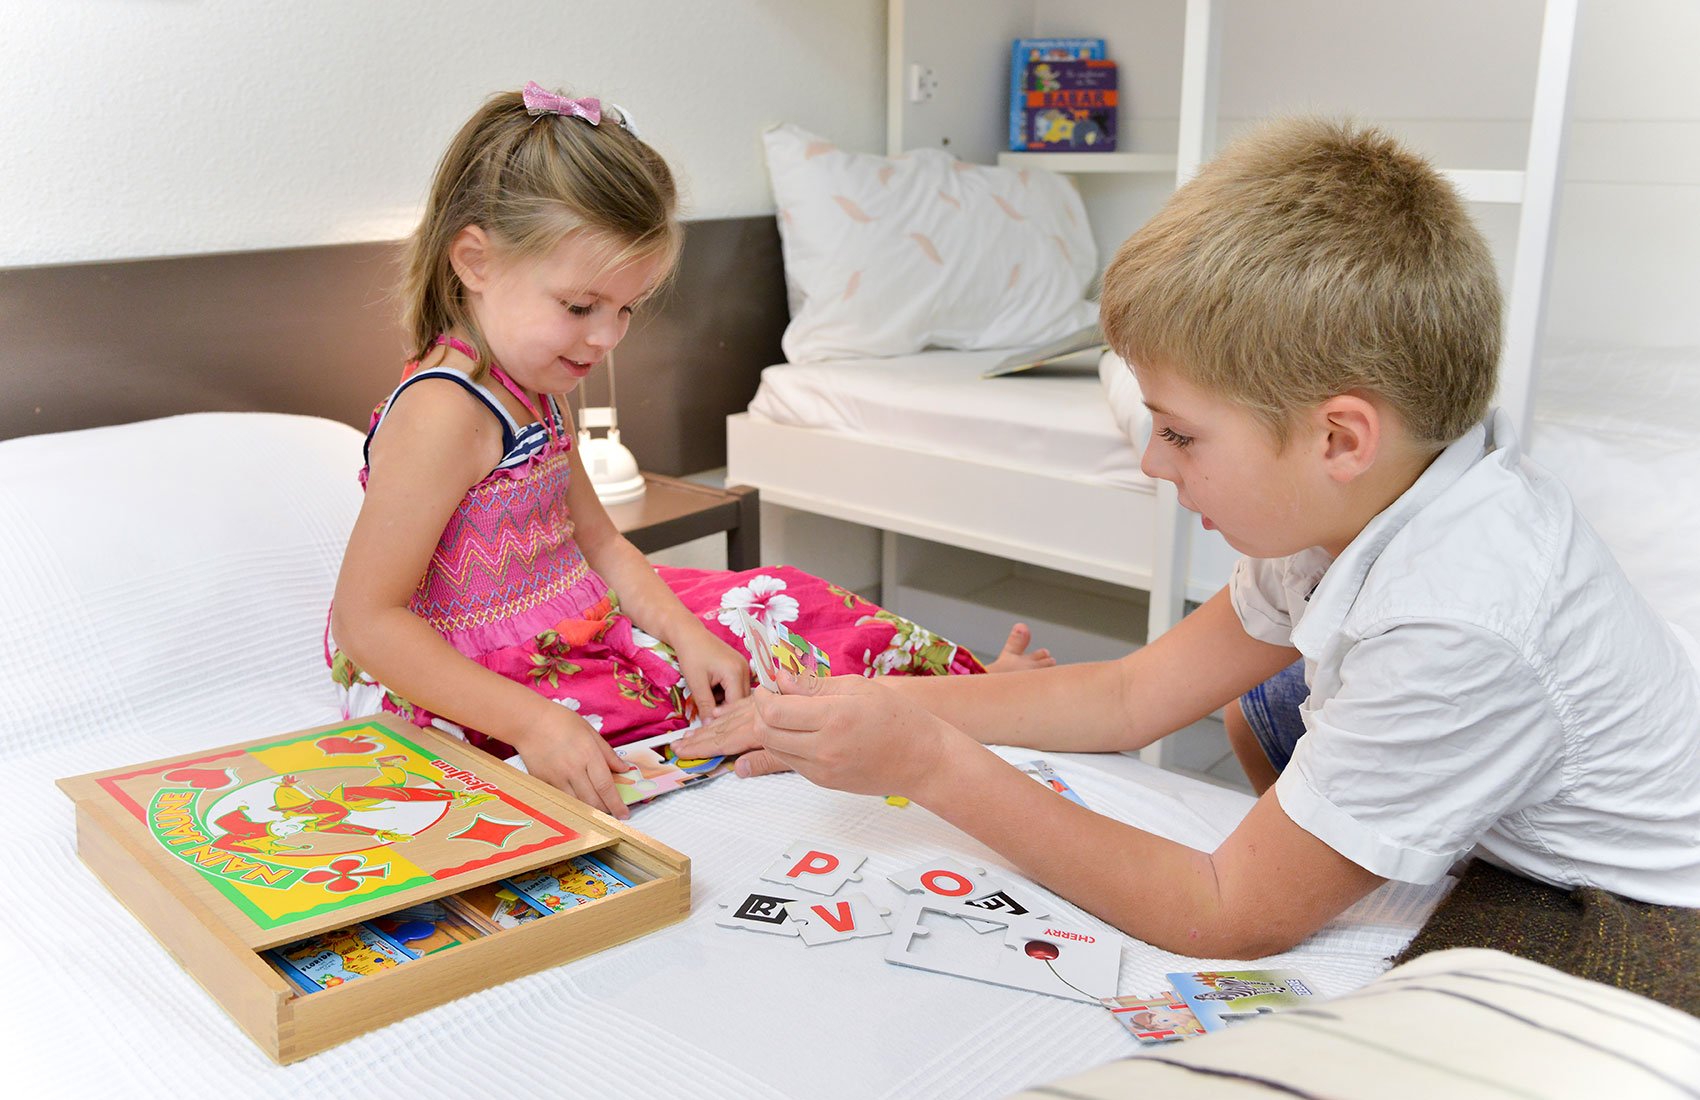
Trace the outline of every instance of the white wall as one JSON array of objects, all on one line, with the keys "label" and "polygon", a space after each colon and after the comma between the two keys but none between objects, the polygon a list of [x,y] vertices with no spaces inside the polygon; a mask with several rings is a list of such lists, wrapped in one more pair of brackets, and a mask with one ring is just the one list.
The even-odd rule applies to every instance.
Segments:
[{"label": "white wall", "polygon": [[[1549,343],[1630,342],[1651,345],[1700,344],[1700,190],[1700,4],[1690,0],[1583,0],[1574,71],[1569,150],[1550,285],[1547,336]],[[1294,110],[1346,114],[1385,125],[1448,167],[1520,168],[1525,151],[1543,3],[1535,0],[1217,0],[1222,16],[1219,138],[1226,139],[1252,119]],[[950,76],[935,102],[901,107],[909,144],[942,141],[969,159],[989,159],[1003,146],[1007,90],[1007,24],[1028,35],[1102,35],[1120,67],[1122,149],[1165,153],[1175,148],[1185,0],[896,0],[919,30],[902,48]],[[1104,256],[1162,203],[1171,183],[1162,177],[1078,176]],[[1475,208],[1507,272],[1517,223],[1513,207]]]},{"label": "white wall", "polygon": [[412,229],[437,158],[455,130],[490,91],[519,88],[529,79],[624,104],[682,179],[690,217],[740,216],[772,211],[759,134],[771,122],[792,121],[856,146],[875,147],[883,138],[886,9],[882,0],[502,0],[0,0],[0,38],[6,51],[0,101],[0,267],[399,238]]}]

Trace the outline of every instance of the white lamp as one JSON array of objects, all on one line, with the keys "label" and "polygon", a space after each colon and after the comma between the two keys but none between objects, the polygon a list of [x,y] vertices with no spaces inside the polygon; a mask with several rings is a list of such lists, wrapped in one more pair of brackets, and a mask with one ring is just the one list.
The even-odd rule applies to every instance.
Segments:
[{"label": "white lamp", "polygon": [[[615,404],[613,356],[611,352],[607,358],[609,377],[609,405],[605,407],[580,407],[578,442],[583,462],[599,499],[604,505],[625,503],[639,499],[645,493],[645,482],[634,456],[620,441]],[[589,433],[591,428],[607,428],[606,437],[594,437]]]}]

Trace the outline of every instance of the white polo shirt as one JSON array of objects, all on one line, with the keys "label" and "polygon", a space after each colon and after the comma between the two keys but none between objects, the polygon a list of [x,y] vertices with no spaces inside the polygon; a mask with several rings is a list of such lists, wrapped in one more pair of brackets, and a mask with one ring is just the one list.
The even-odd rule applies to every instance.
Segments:
[{"label": "white polo shirt", "polygon": [[1498,411],[1438,456],[1410,489],[1369,523],[1333,563],[1320,548],[1275,560],[1242,559],[1230,580],[1230,597],[1249,635],[1274,644],[1295,646],[1304,655],[1311,694],[1301,709],[1306,731],[1275,788],[1290,819],[1354,862],[1388,879],[1433,882],[1473,848],[1528,877],[1562,886],[1592,885],[1643,901],[1700,908],[1700,643],[1657,615],[1632,587],[1597,534],[1581,519],[1562,483],[1521,457],[1508,417]]}]

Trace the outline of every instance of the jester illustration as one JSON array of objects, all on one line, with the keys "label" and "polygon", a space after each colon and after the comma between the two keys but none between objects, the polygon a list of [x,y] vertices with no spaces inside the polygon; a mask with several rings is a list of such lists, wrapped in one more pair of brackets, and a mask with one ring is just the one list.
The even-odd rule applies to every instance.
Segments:
[{"label": "jester illustration", "polygon": [[348,820],[350,814],[400,802],[447,802],[457,806],[472,806],[492,799],[492,794],[408,785],[402,756],[384,756],[373,762],[378,777],[358,786],[339,784],[328,791],[302,786],[295,775],[284,775],[275,791],[273,809],[284,815],[281,821],[254,822],[240,806],[212,822],[225,833],[211,843],[212,848],[241,853],[276,854],[304,849],[309,845],[287,843],[285,839],[301,832],[364,835],[389,844],[413,839],[410,834],[366,826]]}]

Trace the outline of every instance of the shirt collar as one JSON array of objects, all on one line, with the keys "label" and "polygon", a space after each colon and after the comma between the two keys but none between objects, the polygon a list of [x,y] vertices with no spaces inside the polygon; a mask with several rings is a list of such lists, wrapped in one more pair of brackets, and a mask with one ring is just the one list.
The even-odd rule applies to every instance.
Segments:
[{"label": "shirt collar", "polygon": [[1505,460],[1514,463],[1518,457],[1518,445],[1509,415],[1495,407],[1488,417],[1446,448],[1402,495],[1374,517],[1327,569],[1312,594],[1291,636],[1292,644],[1311,660],[1319,659],[1325,642],[1339,632],[1363,585],[1366,576],[1388,544],[1414,516],[1439,497],[1483,457],[1495,451],[1504,452]]}]

